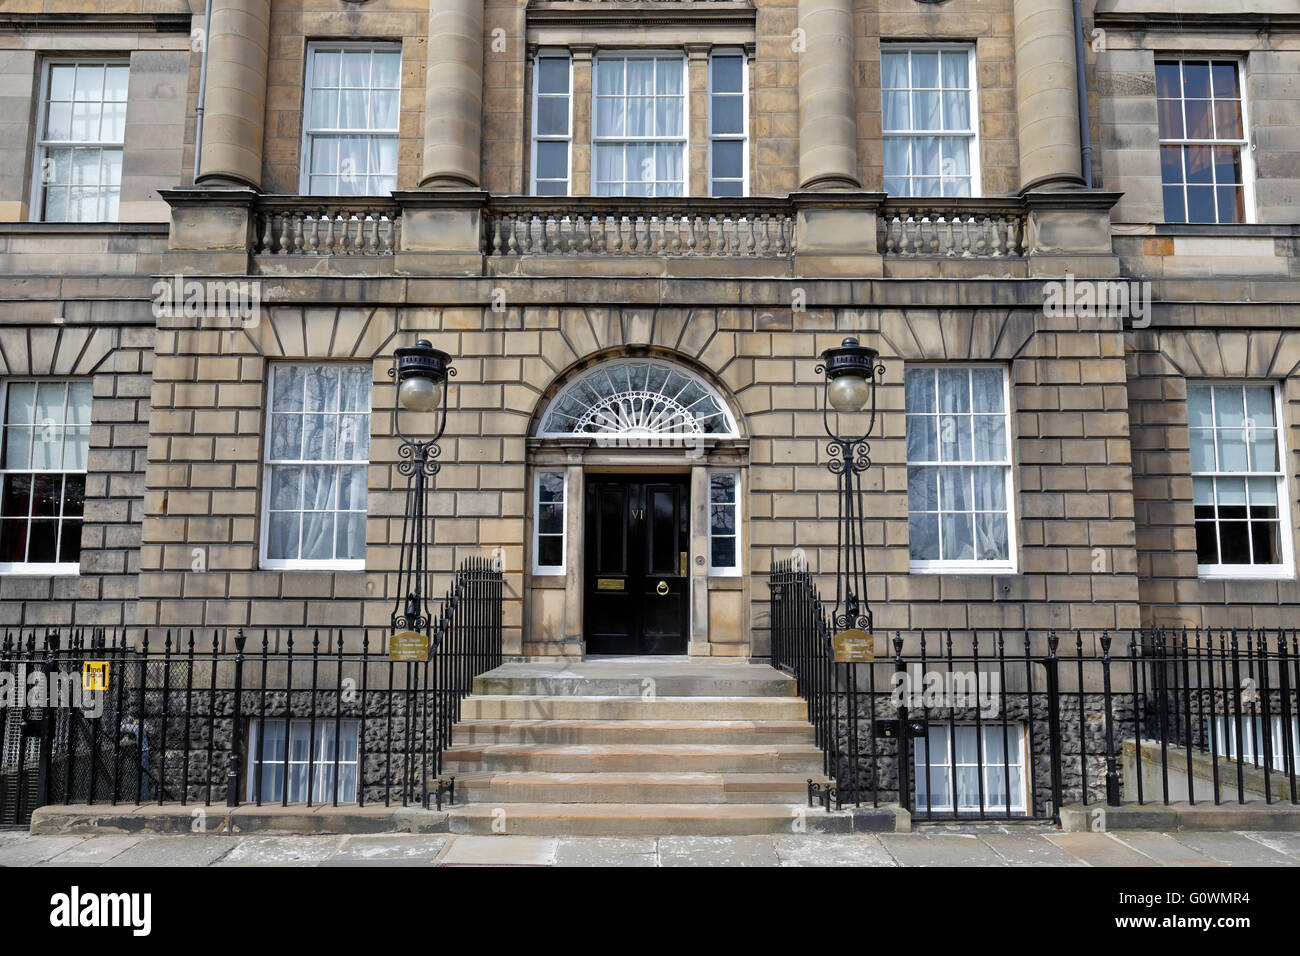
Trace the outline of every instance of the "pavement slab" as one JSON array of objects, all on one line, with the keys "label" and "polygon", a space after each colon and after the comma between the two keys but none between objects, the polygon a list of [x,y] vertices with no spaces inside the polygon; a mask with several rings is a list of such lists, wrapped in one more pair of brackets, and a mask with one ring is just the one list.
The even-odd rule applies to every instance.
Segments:
[{"label": "pavement slab", "polygon": [[190,867],[211,865],[236,848],[242,840],[249,839],[214,835],[147,836],[136,844],[118,854],[103,865],[111,867],[136,866],[146,867],[161,866]]},{"label": "pavement slab", "polygon": [[555,862],[557,866],[580,867],[584,866],[653,867],[658,865],[657,840],[653,837],[571,837],[560,839]]},{"label": "pavement slab", "polygon": [[1152,858],[1124,844],[1107,833],[1056,833],[1045,838],[1072,856],[1090,866],[1109,867],[1115,866],[1128,867],[1150,867],[1158,865]]},{"label": "pavement slab", "polygon": [[1202,866],[1221,866],[1219,862],[1183,843],[1166,833],[1142,831],[1121,831],[1111,834],[1112,838],[1134,850],[1147,856],[1162,866],[1177,866],[1181,867]]},{"label": "pavement slab", "polygon": [[1218,861],[1231,865],[1266,866],[1295,866],[1298,860],[1236,832],[1209,832],[1181,831],[1171,835],[1178,841]]},{"label": "pavement slab", "polygon": [[86,839],[38,865],[41,866],[98,866],[106,863],[142,841],[144,837],[132,835],[105,835]]},{"label": "pavement slab", "polygon": [[440,862],[444,865],[491,865],[552,866],[556,860],[559,838],[493,835],[461,835],[453,838],[451,845]]},{"label": "pavement slab", "polygon": [[447,843],[449,838],[442,836],[395,835],[356,835],[347,837],[334,853],[322,862],[321,866],[427,866],[432,865]]},{"label": "pavement slab", "polygon": [[982,842],[979,836],[954,833],[918,833],[904,834],[879,834],[880,840],[886,850],[903,866],[1006,866],[1007,861]]},{"label": "pavement slab", "polygon": [[805,836],[778,836],[774,838],[776,852],[782,867],[826,866],[896,867],[898,863],[885,849],[875,835],[809,835]]},{"label": "pavement slab", "polygon": [[1275,851],[1294,857],[1300,865],[1300,832],[1260,831],[1241,831],[1243,835]]},{"label": "pavement slab", "polygon": [[86,838],[75,836],[30,837],[24,834],[18,839],[5,838],[0,844],[0,866],[13,867],[36,865],[82,843]]},{"label": "pavement slab", "polygon": [[776,866],[780,863],[771,835],[722,837],[708,836],[677,836],[660,838],[659,843],[660,862],[662,866]]},{"label": "pavement slab", "polygon": [[324,861],[334,854],[339,848],[343,838],[336,836],[249,836],[240,839],[237,845],[214,865],[221,866],[240,866],[313,865]]},{"label": "pavement slab", "polygon": [[1044,835],[1037,833],[995,833],[981,834],[980,840],[1012,866],[1082,866],[1087,865],[1047,839]]}]

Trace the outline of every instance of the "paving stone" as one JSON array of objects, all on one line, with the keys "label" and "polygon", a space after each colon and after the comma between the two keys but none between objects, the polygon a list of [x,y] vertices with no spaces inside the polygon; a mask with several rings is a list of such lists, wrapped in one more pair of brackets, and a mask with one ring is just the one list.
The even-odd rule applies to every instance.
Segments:
[{"label": "paving stone", "polygon": [[1296,859],[1270,848],[1262,843],[1235,832],[1198,832],[1184,831],[1172,835],[1177,841],[1193,848],[1214,859],[1230,865],[1269,866],[1295,866]]},{"label": "paving stone", "polygon": [[354,835],[346,838],[336,852],[320,865],[327,866],[420,866],[431,865],[447,843],[447,838],[443,836],[396,835]]},{"label": "paving stone", "polygon": [[41,864],[43,866],[100,866],[142,841],[145,837],[130,835],[104,835],[90,837]]},{"label": "paving stone", "polygon": [[987,846],[976,835],[911,833],[907,834],[882,834],[878,837],[886,850],[903,866],[1006,866],[1006,861]]},{"label": "paving stone", "polygon": [[103,865],[111,867],[136,866],[167,866],[190,867],[210,865],[234,849],[240,842],[239,838],[213,835],[186,835],[146,837],[137,844],[125,850]]},{"label": "paving stone", "polygon": [[85,838],[74,836],[31,836],[24,833],[17,837],[0,842],[0,866],[11,867],[32,866],[51,858],[83,842]]},{"label": "paving stone", "polygon": [[778,866],[779,862],[772,836],[755,836],[712,837],[708,836],[678,836],[661,838],[659,842],[660,865],[666,866]]},{"label": "paving stone", "polygon": [[1105,833],[1058,833],[1045,838],[1072,856],[1091,866],[1120,866],[1149,867],[1158,865],[1155,861]]},{"label": "paving stone", "polygon": [[1177,840],[1167,833],[1140,831],[1123,831],[1112,834],[1113,838],[1165,866],[1219,866],[1218,862]]},{"label": "paving stone", "polygon": [[248,836],[238,838],[235,847],[215,865],[224,866],[250,866],[309,865],[321,862],[333,855],[340,846],[341,840],[340,836]]},{"label": "paving stone", "polygon": [[1260,831],[1242,831],[1242,835],[1276,851],[1295,857],[1300,862],[1300,832]]},{"label": "paving stone", "polygon": [[1005,833],[989,833],[980,836],[982,842],[1013,866],[1080,866],[1084,864],[1056,845],[1047,840],[1045,834]]},{"label": "paving stone", "polygon": [[812,866],[838,866],[893,867],[898,865],[894,858],[886,851],[874,834],[845,835],[827,835],[779,836],[775,838],[775,849],[782,867]]},{"label": "paving stone", "polygon": [[492,836],[462,835],[454,838],[450,847],[440,862],[444,865],[492,865],[549,866],[555,863],[559,840],[554,838],[496,835]]},{"label": "paving stone", "polygon": [[658,865],[657,843],[655,837],[578,837],[560,839],[555,863],[559,866],[607,866],[630,867]]}]

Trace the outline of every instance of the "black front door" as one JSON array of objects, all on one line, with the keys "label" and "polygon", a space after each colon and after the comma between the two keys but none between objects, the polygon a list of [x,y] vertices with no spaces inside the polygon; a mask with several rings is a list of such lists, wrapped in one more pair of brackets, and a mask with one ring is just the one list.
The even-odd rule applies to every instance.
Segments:
[{"label": "black front door", "polygon": [[684,654],[687,650],[689,497],[687,479],[670,477],[657,481],[603,476],[589,478],[586,485],[585,584],[585,637],[588,654]]}]

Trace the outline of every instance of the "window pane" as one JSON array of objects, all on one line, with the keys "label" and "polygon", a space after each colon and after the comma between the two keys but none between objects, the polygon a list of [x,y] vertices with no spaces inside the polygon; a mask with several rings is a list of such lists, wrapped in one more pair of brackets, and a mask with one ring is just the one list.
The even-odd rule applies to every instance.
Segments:
[{"label": "window pane", "polygon": [[[716,96],[712,98],[711,109],[711,134],[739,134],[743,132],[743,113],[744,101],[743,97],[733,96]],[[666,101],[679,105],[679,100]]]},{"label": "window pane", "polygon": [[736,539],[732,537],[714,537],[711,541],[711,558],[712,566],[716,568],[731,568],[736,566]]},{"label": "window pane", "polygon": [[909,510],[913,512],[924,511],[934,511],[938,509],[938,478],[936,469],[929,467],[909,467],[907,471],[908,477],[908,500]]},{"label": "window pane", "polygon": [[909,514],[909,555],[912,560],[938,560],[940,556],[938,532],[938,515],[933,513]]},{"label": "window pane", "polygon": [[543,94],[568,94],[569,62],[567,58],[557,57],[541,57],[538,61],[538,93]]},{"label": "window pane", "polygon": [[910,114],[909,97],[906,92],[884,92],[883,97],[883,129],[904,131],[912,129]]},{"label": "window pane", "polygon": [[715,141],[712,147],[712,176],[722,178],[742,178],[744,173],[743,162],[743,152],[744,146],[741,141]]},{"label": "window pane", "polygon": [[568,122],[569,102],[567,97],[539,97],[537,107],[537,135],[568,135]]},{"label": "window pane", "polygon": [[742,65],[744,61],[740,56],[716,56],[711,59],[712,77],[712,90],[716,93],[731,92],[740,93],[743,89]]}]

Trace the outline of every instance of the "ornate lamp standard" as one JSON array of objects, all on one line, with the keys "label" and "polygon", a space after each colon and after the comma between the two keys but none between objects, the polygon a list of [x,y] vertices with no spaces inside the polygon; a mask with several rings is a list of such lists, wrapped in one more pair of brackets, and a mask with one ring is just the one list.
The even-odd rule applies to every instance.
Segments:
[{"label": "ornate lamp standard", "polygon": [[[428,495],[431,479],[439,471],[440,439],[446,426],[448,379],[456,374],[448,353],[434,348],[428,340],[421,339],[414,345],[395,349],[396,363],[387,373],[397,382],[397,401],[394,411],[394,429],[400,439],[398,472],[409,478],[404,514],[397,597],[391,619],[393,633],[412,631],[428,635],[431,619],[428,602],[433,580],[426,552],[432,541],[432,519],[429,514]],[[437,426],[431,438],[419,439],[408,437],[400,426],[402,409],[412,413],[437,413]]]},{"label": "ornate lamp standard", "polygon": [[[885,371],[877,350],[859,344],[857,338],[847,337],[840,346],[824,350],[816,370],[825,374],[824,428],[831,440],[827,448],[832,458],[826,466],[838,479],[839,523],[837,531],[836,595],[832,621],[836,631],[859,630],[871,633],[873,621],[866,588],[866,549],[864,540],[861,477],[871,465],[870,448],[867,439],[873,431],[876,418],[876,389]],[[832,408],[839,413],[870,412],[866,427],[860,436],[845,436],[832,429],[829,413]]]}]

